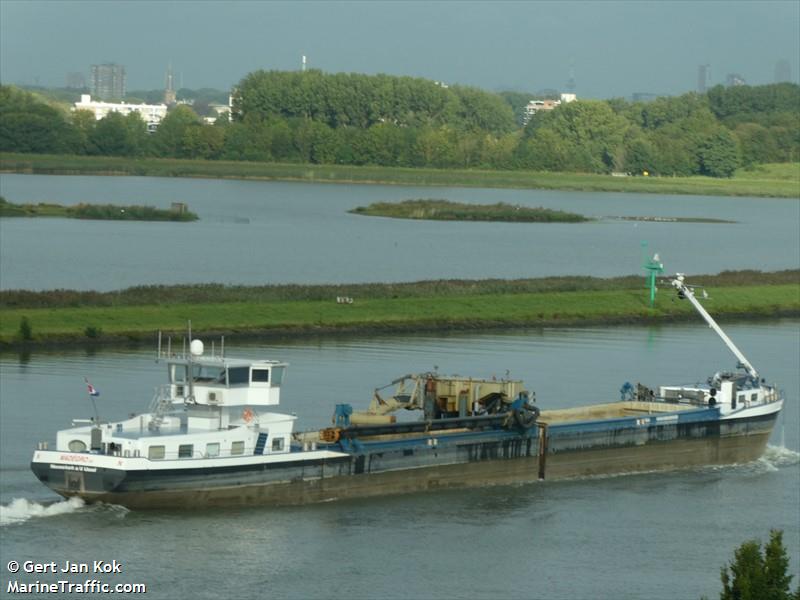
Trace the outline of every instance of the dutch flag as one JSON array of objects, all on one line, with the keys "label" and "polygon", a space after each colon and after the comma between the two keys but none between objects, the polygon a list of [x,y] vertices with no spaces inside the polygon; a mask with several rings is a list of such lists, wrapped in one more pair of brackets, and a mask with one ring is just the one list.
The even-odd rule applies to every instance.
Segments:
[{"label": "dutch flag", "polygon": [[93,397],[99,397],[99,393],[89,381],[85,377],[85,382],[87,386],[88,392],[89,395]]}]

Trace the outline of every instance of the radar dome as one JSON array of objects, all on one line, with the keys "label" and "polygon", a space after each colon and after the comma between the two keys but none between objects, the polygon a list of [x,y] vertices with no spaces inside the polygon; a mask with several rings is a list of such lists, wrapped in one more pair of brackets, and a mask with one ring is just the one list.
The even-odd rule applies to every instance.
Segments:
[{"label": "radar dome", "polygon": [[193,356],[202,356],[204,350],[204,346],[202,340],[196,339],[191,341],[190,347],[190,351]]}]

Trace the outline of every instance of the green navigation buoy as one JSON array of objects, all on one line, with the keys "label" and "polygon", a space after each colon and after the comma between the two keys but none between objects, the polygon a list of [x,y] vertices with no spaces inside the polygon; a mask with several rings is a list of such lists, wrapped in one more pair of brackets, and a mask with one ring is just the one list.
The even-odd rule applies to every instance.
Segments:
[{"label": "green navigation buoy", "polygon": [[[654,308],[656,292],[656,277],[663,272],[664,268],[660,260],[658,253],[654,253],[652,258],[647,258],[646,253],[645,256],[643,267],[648,272],[648,276],[650,292],[650,306]],[[642,244],[643,252],[647,247],[647,242],[643,240]]]}]

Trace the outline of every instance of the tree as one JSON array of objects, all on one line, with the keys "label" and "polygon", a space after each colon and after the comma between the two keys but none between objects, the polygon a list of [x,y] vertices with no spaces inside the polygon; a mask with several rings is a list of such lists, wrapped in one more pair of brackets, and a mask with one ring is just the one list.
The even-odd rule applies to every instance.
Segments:
[{"label": "tree", "polygon": [[729,566],[721,568],[721,578],[723,589],[720,595],[720,600],[792,600],[792,598],[800,598],[800,585],[794,595],[790,591],[790,586],[793,576],[788,574],[789,560],[782,539],[782,530],[770,530],[770,541],[765,545],[763,554],[760,543],[756,540],[745,541],[734,553],[734,559]]},{"label": "tree", "polygon": [[157,156],[162,157],[179,157],[184,155],[182,144],[187,128],[201,122],[199,118],[187,105],[179,105],[169,112],[159,125],[152,137],[152,146]]},{"label": "tree", "polygon": [[125,117],[119,113],[115,112],[111,112],[96,123],[96,125],[89,135],[89,142],[99,155],[115,155],[120,156],[128,154],[128,132],[125,121]]},{"label": "tree", "polygon": [[33,95],[10,86],[0,86],[0,150],[16,152],[51,153],[65,153],[75,151],[80,145],[79,135],[72,125],[67,122],[63,112],[44,103]]},{"label": "tree", "polygon": [[645,136],[640,134],[633,137],[626,143],[625,154],[625,171],[633,174],[640,175],[646,172],[652,174],[656,174],[655,167],[655,150],[652,144]]},{"label": "tree", "polygon": [[536,138],[541,143],[544,131],[548,131],[562,140],[565,147],[555,165],[545,167],[549,169],[571,171],[606,172],[619,168],[615,163],[615,157],[619,156],[627,132],[631,125],[625,118],[614,113],[607,103],[598,101],[577,101],[562,105],[550,111],[535,115],[526,128],[525,136]]},{"label": "tree", "polygon": [[701,174],[717,177],[731,177],[741,162],[739,146],[736,139],[731,132],[721,127],[717,132],[708,137],[700,147],[699,155]]},{"label": "tree", "polygon": [[124,116],[116,112],[111,112],[98,122],[88,133],[88,147],[94,153],[102,155],[131,156],[139,156],[144,154],[148,140],[146,125],[137,111]]},{"label": "tree", "polygon": [[72,113],[72,124],[76,131],[79,145],[78,153],[85,154],[96,154],[97,152],[90,140],[90,138],[96,126],[96,119],[93,112],[86,110],[77,110]]},{"label": "tree", "polygon": [[216,127],[209,125],[196,124],[185,129],[184,136],[181,142],[182,152],[183,155],[190,158],[217,159],[222,152],[225,139],[225,130],[221,127]]}]

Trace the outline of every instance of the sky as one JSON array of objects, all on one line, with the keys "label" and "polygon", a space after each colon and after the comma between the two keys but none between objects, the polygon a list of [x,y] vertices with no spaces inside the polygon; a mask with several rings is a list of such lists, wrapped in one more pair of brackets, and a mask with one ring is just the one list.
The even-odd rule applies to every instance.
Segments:
[{"label": "sky", "polygon": [[328,72],[382,73],[413,76],[489,89],[534,92],[544,89],[565,90],[572,72],[579,98],[630,97],[633,93],[678,94],[697,89],[698,65],[710,64],[711,84],[724,83],[728,73],[736,73],[753,85],[773,83],[776,62],[783,59],[790,62],[792,80],[797,82],[800,59],[800,1],[570,1],[448,1],[270,2],[256,1],[74,1],[0,0],[0,82],[63,87],[69,72],[89,73],[91,64],[114,62],[126,66],[128,90],[163,88],[168,65],[172,63],[178,87],[228,89],[253,70],[299,70],[302,55],[308,56],[308,66]]}]

